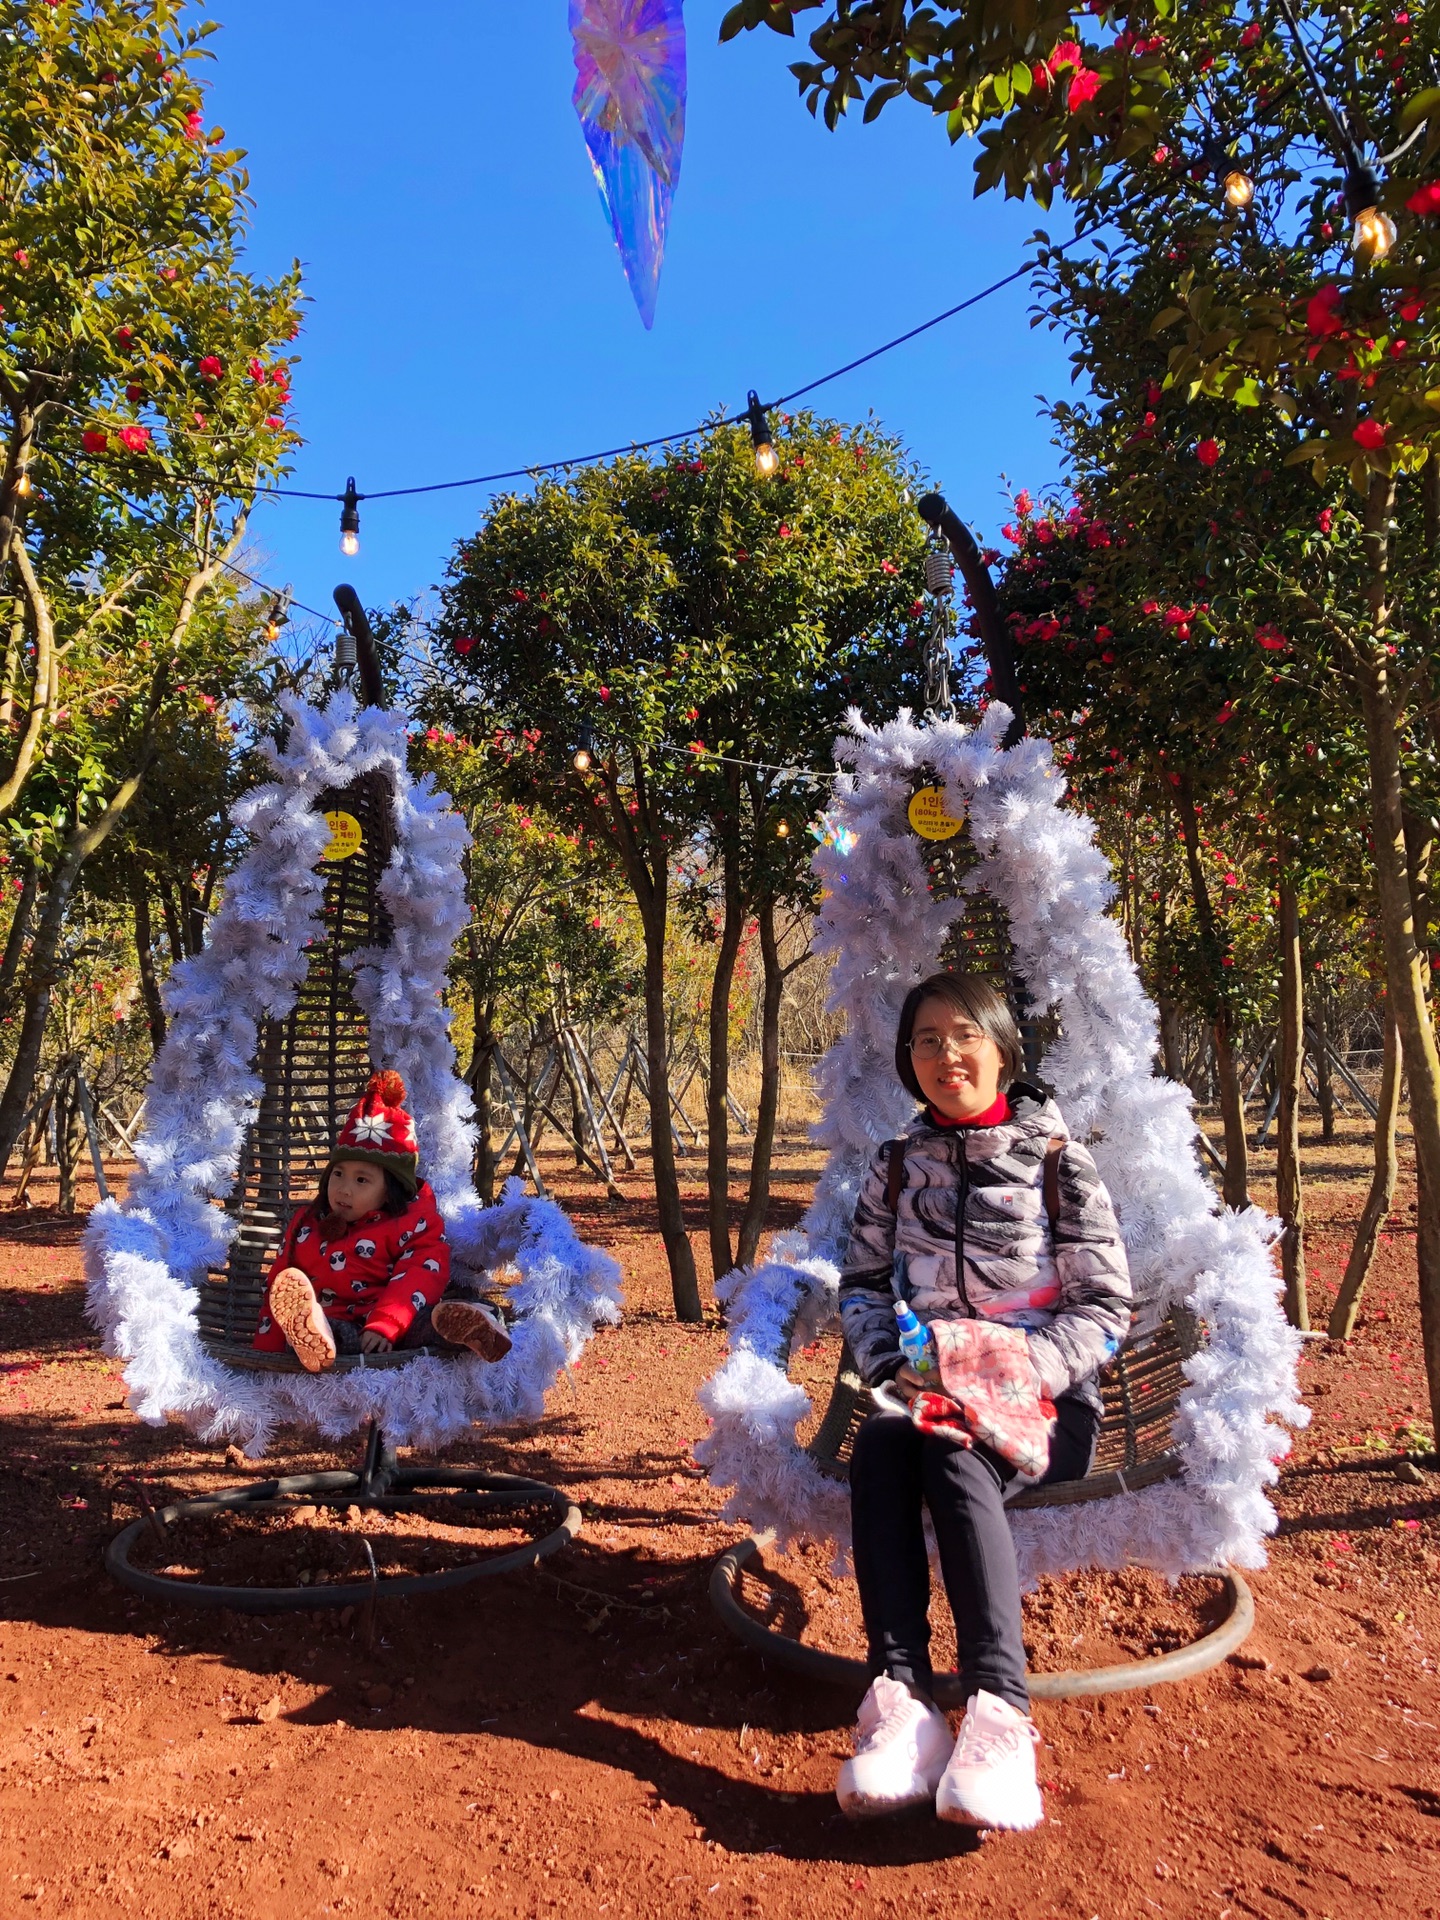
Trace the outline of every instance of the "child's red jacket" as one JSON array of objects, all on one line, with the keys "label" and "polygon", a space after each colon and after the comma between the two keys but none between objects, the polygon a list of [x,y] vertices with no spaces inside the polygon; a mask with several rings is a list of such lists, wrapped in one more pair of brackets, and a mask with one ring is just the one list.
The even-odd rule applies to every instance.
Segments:
[{"label": "child's red jacket", "polygon": [[410,1327],[419,1311],[438,1302],[449,1280],[450,1260],[447,1238],[432,1189],[422,1181],[415,1197],[399,1216],[376,1211],[348,1227],[335,1215],[320,1222],[308,1206],[294,1216],[267,1278],[267,1298],[252,1346],[263,1351],[282,1351],[287,1343],[269,1313],[268,1285],[283,1268],[295,1265],[310,1279],[328,1319],[361,1321],[365,1328],[396,1342]]}]

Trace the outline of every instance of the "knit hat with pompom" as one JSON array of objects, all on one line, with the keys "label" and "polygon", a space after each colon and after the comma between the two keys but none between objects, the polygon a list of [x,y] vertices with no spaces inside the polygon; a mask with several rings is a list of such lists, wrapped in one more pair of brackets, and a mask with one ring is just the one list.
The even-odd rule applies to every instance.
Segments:
[{"label": "knit hat with pompom", "polygon": [[391,1069],[373,1074],[365,1094],[356,1104],[337,1137],[331,1157],[331,1166],[342,1159],[366,1162],[393,1174],[411,1196],[418,1190],[418,1152],[413,1122],[404,1105],[408,1093],[401,1075]]}]

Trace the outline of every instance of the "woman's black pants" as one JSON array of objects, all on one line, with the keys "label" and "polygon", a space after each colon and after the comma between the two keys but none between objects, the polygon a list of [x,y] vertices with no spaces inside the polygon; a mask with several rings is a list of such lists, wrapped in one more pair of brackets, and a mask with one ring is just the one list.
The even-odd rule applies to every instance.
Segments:
[{"label": "woman's black pants", "polygon": [[[930,1575],[921,1506],[930,1512],[944,1584],[955,1625],[960,1674],[966,1699],[982,1688],[1028,1714],[1019,1578],[1014,1546],[1002,1500],[1007,1470],[988,1450],[961,1447],[951,1440],[922,1432],[908,1418],[872,1414],[857,1434],[850,1465],[854,1565],[867,1635],[871,1673],[884,1672],[928,1696],[933,1688],[929,1623]],[[1087,1471],[1086,1442],[1093,1446],[1093,1423],[1074,1459],[1058,1457],[1076,1450],[1057,1443],[1047,1479],[1075,1477]]]}]

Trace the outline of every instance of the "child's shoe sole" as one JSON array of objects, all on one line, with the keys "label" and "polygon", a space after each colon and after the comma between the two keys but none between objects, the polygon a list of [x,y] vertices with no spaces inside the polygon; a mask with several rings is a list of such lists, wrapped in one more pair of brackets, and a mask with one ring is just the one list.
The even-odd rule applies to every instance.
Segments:
[{"label": "child's shoe sole", "polygon": [[479,1304],[460,1300],[441,1301],[432,1311],[431,1325],[441,1338],[452,1344],[465,1346],[488,1362],[497,1362],[510,1352],[513,1344],[509,1334],[494,1316]]},{"label": "child's shoe sole", "polygon": [[287,1268],[277,1275],[270,1289],[270,1314],[305,1371],[314,1374],[329,1370],[335,1363],[336,1347],[325,1316],[309,1279],[297,1268]]}]

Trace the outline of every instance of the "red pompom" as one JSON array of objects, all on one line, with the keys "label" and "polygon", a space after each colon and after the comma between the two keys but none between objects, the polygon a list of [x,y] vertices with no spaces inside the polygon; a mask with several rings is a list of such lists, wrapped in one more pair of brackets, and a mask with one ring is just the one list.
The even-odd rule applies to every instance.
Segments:
[{"label": "red pompom", "polygon": [[368,1090],[371,1095],[376,1095],[387,1107],[402,1107],[407,1099],[407,1090],[401,1075],[394,1070],[388,1069],[372,1075]]}]

